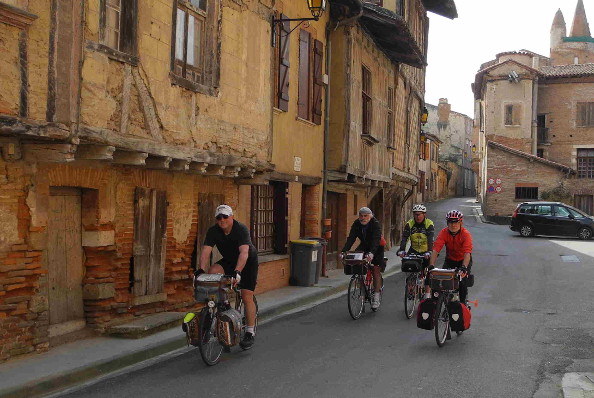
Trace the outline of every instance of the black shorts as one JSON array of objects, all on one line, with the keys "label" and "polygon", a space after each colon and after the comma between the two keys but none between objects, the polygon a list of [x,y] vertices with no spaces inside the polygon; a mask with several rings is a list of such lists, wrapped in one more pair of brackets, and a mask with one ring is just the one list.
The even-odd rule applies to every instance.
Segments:
[{"label": "black shorts", "polygon": [[[250,256],[247,260],[244,268],[241,273],[241,280],[239,285],[240,289],[244,289],[248,290],[255,291],[257,281],[258,269],[258,261],[257,256]],[[216,263],[222,266],[226,275],[233,275],[233,273],[237,264],[236,263],[232,263],[222,258]]]}]

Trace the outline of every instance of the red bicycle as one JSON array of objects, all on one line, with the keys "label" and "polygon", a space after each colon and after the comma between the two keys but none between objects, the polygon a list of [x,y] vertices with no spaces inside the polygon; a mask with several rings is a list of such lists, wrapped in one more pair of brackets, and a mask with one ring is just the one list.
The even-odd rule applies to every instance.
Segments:
[{"label": "red bicycle", "polygon": [[[374,292],[374,285],[373,266],[368,260],[364,258],[364,253],[360,252],[347,252],[342,260],[345,274],[352,275],[349,283],[348,294],[348,308],[350,316],[355,320],[360,318],[365,309],[365,303],[367,302],[371,305]],[[383,290],[383,277],[381,277],[380,303]],[[375,313],[380,307],[371,308]]]}]

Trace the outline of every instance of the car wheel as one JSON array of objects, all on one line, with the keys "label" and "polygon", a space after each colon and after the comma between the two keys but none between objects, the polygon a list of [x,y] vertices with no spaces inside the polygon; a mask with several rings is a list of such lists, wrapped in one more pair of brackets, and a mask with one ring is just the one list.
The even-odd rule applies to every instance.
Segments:
[{"label": "car wheel", "polygon": [[529,237],[533,235],[534,233],[533,227],[527,224],[525,224],[521,226],[519,231],[521,236],[525,237]]},{"label": "car wheel", "polygon": [[593,234],[591,229],[590,231],[590,229],[586,227],[583,227],[579,229],[577,235],[579,239],[583,240],[587,240],[591,239]]}]

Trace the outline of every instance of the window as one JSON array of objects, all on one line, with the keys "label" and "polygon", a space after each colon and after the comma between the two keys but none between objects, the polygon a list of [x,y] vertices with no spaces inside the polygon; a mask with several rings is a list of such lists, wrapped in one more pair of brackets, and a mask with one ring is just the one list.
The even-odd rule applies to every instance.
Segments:
[{"label": "window", "polygon": [[578,127],[594,127],[594,102],[589,102],[587,103],[577,103],[577,112],[576,123]]},{"label": "window", "polygon": [[574,199],[574,203],[575,207],[576,207],[582,211],[590,215],[593,215],[594,208],[594,196],[592,195],[575,195]]},{"label": "window", "polygon": [[137,0],[101,0],[100,21],[100,35],[102,44],[112,49],[131,55],[135,55],[137,42],[136,34],[137,14]]},{"label": "window", "polygon": [[167,218],[167,211],[166,192],[150,188],[136,187],[135,192],[135,215],[133,257],[133,265],[130,280],[132,284],[132,290],[135,296],[155,295],[163,292],[164,286],[164,270],[163,266],[165,258]]},{"label": "window", "polygon": [[534,213],[533,209],[534,210],[532,205],[521,205],[518,210],[518,213],[523,214],[530,214]]},{"label": "window", "polygon": [[538,199],[538,187],[516,187],[515,190],[515,199]]},{"label": "window", "polygon": [[537,149],[537,156],[541,158],[544,158],[544,149]]},{"label": "window", "polygon": [[394,117],[394,87],[388,87],[387,94],[387,106],[386,137],[386,141],[388,146],[394,148],[395,146],[395,140]]},{"label": "window", "polygon": [[397,11],[396,9],[397,14],[403,17],[405,16],[405,4],[406,0],[396,0],[397,7]]},{"label": "window", "polygon": [[594,178],[594,147],[589,149],[577,149],[577,178]]},{"label": "window", "polygon": [[421,141],[420,144],[420,152],[419,157],[421,160],[425,160],[429,159],[430,153],[430,143]]},{"label": "window", "polygon": [[175,39],[172,49],[172,63],[171,70],[174,78],[174,82],[192,90],[215,95],[212,91],[203,89],[219,87],[219,53],[216,49],[219,38],[218,20],[219,16],[218,8],[219,0],[177,0],[173,20]]},{"label": "window", "polygon": [[514,126],[521,124],[520,119],[521,113],[521,109],[520,105],[507,104],[504,108],[504,124],[507,126],[515,125]]},{"label": "window", "polygon": [[282,182],[272,182],[268,185],[252,185],[251,217],[251,228],[252,240],[259,254],[277,253],[284,254],[287,252],[287,231],[288,202],[287,195],[288,183]]},{"label": "window", "polygon": [[371,135],[372,108],[372,103],[371,90],[372,86],[371,77],[371,71],[364,66],[362,66],[362,134]]},{"label": "window", "polygon": [[570,211],[564,207],[560,206],[555,206],[555,216],[562,217],[569,217]]},{"label": "window", "polygon": [[552,213],[552,206],[550,205],[536,205],[534,209],[534,213],[532,214],[545,215],[551,215]]}]

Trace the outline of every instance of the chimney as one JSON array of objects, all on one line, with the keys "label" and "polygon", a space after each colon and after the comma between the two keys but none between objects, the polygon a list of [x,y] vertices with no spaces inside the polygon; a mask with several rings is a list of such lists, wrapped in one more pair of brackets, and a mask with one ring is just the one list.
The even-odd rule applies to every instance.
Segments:
[{"label": "chimney", "polygon": [[441,98],[439,99],[438,110],[438,123],[441,124],[447,124],[449,120],[449,116],[451,111],[451,106],[448,102],[448,98]]}]

